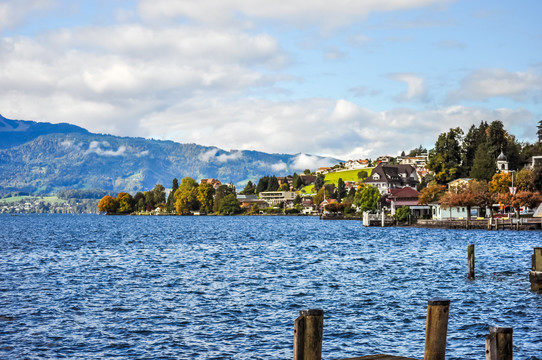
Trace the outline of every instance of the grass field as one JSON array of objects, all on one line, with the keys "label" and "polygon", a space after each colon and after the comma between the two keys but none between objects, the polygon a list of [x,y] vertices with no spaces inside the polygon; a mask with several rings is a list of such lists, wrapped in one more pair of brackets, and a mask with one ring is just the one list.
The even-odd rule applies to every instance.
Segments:
[{"label": "grass field", "polygon": [[44,197],[38,196],[18,196],[14,197],[0,198],[0,202],[5,203],[14,203],[19,202],[23,200],[31,200],[33,201],[38,200],[50,203],[61,203],[65,201],[55,196],[48,196]]},{"label": "grass field", "polygon": [[[336,187],[340,178],[344,181],[356,181],[360,180],[357,175],[359,171],[363,170],[367,171],[368,176],[370,176],[373,168],[369,168],[365,169],[348,170],[342,171],[325,174],[325,183],[328,184],[333,183]],[[314,193],[313,191],[314,185],[309,185],[304,187],[303,186],[304,193],[310,194]]]}]

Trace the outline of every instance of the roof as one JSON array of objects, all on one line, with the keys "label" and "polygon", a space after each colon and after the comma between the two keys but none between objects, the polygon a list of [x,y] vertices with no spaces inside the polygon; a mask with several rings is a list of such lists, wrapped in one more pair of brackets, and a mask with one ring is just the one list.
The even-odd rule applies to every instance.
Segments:
[{"label": "roof", "polygon": [[391,195],[391,197],[398,200],[408,198],[419,198],[419,192],[417,191],[413,188],[406,186],[408,187],[400,188],[401,189],[394,188],[390,189]]},{"label": "roof", "polygon": [[507,161],[507,157],[504,154],[502,150],[501,151],[501,152],[499,156],[497,157],[497,161]]},{"label": "roof", "polygon": [[[404,186],[410,184],[414,184],[418,182],[418,177],[415,169],[412,165],[408,164],[394,165],[380,164],[373,169],[371,174],[368,178],[364,180],[364,183],[380,183],[384,182],[399,186]],[[379,179],[375,179],[375,174],[378,174]],[[401,174],[405,174],[405,177],[401,176]]]}]

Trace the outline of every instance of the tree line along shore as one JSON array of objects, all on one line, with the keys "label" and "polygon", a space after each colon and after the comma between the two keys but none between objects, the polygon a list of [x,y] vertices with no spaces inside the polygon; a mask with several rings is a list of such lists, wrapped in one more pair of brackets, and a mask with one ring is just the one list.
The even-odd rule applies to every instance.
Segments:
[{"label": "tree line along shore", "polygon": [[[98,211],[117,214],[218,214],[222,215],[245,214],[308,214],[306,208],[310,206],[313,214],[325,212],[339,214],[350,217],[365,211],[390,211],[390,199],[395,191],[403,187],[411,187],[417,191],[417,205],[437,205],[444,209],[456,206],[466,207],[469,218],[473,207],[481,209],[477,216],[493,217],[494,213],[505,210],[518,214],[526,208],[533,209],[542,202],[542,119],[537,126],[538,141],[532,144],[520,142],[505,129],[501,121],[497,120],[489,123],[483,121],[478,125],[472,125],[466,133],[459,126],[439,135],[434,147],[428,151],[421,146],[399,156],[382,156],[375,160],[368,159],[364,160],[374,166],[356,171],[356,178],[342,178],[340,174],[346,174],[344,162],[322,171],[306,170],[302,173],[283,177],[265,176],[254,182],[248,181],[243,189],[238,192],[232,183],[225,185],[214,179],[203,179],[198,183],[194,178],[173,179],[170,191],[159,183],[151,190],[130,194],[123,191],[116,196],[106,195],[99,202]],[[415,182],[402,186],[394,184],[384,190],[374,185],[372,175],[378,167],[393,167],[412,157],[424,158],[423,163],[413,164]],[[269,203],[262,201],[262,195],[271,192],[289,193],[290,199]],[[409,206],[397,206],[391,214],[398,220],[403,221],[412,216]]]}]

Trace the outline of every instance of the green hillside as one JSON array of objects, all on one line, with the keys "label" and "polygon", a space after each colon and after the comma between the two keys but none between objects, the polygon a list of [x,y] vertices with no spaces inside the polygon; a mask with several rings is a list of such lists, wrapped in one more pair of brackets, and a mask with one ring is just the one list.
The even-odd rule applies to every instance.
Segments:
[{"label": "green hillside", "polygon": [[[339,178],[346,182],[347,181],[359,181],[358,174],[361,170],[366,170],[369,177],[372,172],[373,168],[366,168],[368,169],[344,170],[345,171],[332,172],[325,175],[325,184],[329,184],[333,183],[337,187]],[[313,191],[314,185],[309,185],[302,188],[302,192],[309,194],[314,193]]]}]

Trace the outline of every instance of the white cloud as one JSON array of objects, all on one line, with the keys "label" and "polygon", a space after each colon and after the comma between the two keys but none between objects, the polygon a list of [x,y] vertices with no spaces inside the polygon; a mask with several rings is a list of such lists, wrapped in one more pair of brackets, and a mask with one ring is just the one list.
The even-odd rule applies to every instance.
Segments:
[{"label": "white cloud", "polygon": [[55,4],[50,0],[25,0],[24,3],[17,1],[0,1],[0,32],[4,29],[15,27],[25,22],[28,15],[38,11],[50,8]]},{"label": "white cloud", "polygon": [[273,172],[280,173],[285,172],[288,168],[287,164],[281,161],[282,162],[274,163],[276,164],[271,164],[271,168]]},{"label": "white cloud", "polygon": [[293,163],[291,165],[292,170],[299,170],[304,171],[302,170],[309,169],[314,170],[321,167],[329,166],[335,164],[335,161],[330,158],[322,158],[315,156],[301,153],[297,155],[294,159]]},{"label": "white cloud", "polygon": [[89,145],[89,147],[86,153],[96,153],[97,155],[106,156],[123,156],[126,152],[127,148],[123,145],[119,146],[118,150],[108,149],[106,150],[102,149],[102,146],[107,148],[112,146],[106,141],[101,142],[95,141],[91,141]]},{"label": "white cloud", "polygon": [[493,97],[507,97],[517,101],[524,101],[528,99],[538,99],[542,90],[542,76],[531,71],[523,72],[510,72],[503,69],[478,69],[467,75],[461,82],[461,88],[450,93],[449,98],[449,102],[456,102],[462,100],[486,100]]},{"label": "white cloud", "polygon": [[397,98],[397,100],[402,101],[407,101],[416,100],[425,101],[427,97],[427,91],[425,82],[424,78],[416,74],[408,73],[393,73],[395,74],[390,74],[390,78],[397,81],[403,82],[407,84],[407,91],[401,94]]},{"label": "white cloud", "polygon": [[242,152],[238,151],[232,151],[234,152],[220,154],[220,155],[216,157],[216,160],[219,162],[225,162],[234,160],[238,160],[242,158],[243,157]]},{"label": "white cloud", "polygon": [[183,17],[205,23],[219,25],[238,23],[246,18],[267,19],[275,20],[296,25],[321,24],[327,28],[340,26],[363,19],[371,13],[375,12],[411,9],[441,3],[439,0],[367,0],[361,1],[339,0],[332,2],[321,0],[306,1],[302,0],[280,1],[254,0],[250,1],[240,0],[224,0],[220,1],[208,0],[200,0],[196,2],[188,0],[175,1],[163,0],[140,0],[139,11],[142,17],[152,20]]}]

